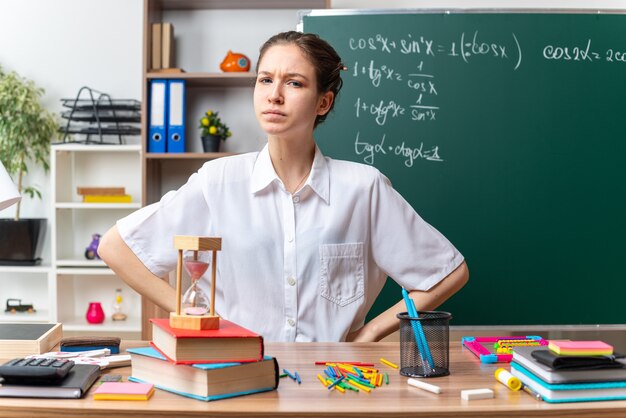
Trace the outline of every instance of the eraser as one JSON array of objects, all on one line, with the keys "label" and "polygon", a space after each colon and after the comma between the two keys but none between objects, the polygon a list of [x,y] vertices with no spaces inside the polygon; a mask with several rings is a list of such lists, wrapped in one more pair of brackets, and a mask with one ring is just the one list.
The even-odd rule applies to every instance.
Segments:
[{"label": "eraser", "polygon": [[424,382],[416,379],[410,378],[407,381],[408,384],[415,387],[431,392],[436,394],[440,394],[441,392],[441,388],[437,386],[430,384]]},{"label": "eraser", "polygon": [[485,388],[481,389],[465,390],[461,391],[461,398],[465,400],[469,400],[486,399],[494,398],[494,392],[490,389]]}]

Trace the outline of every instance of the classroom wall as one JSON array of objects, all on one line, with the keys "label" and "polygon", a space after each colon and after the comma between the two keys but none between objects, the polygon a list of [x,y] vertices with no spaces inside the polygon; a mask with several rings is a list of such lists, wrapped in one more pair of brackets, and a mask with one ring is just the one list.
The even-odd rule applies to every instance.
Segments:
[{"label": "classroom wall", "polygon": [[[114,98],[141,99],[142,87],[143,0],[19,0],[0,0],[0,64],[5,71],[16,71],[45,89],[44,106],[58,116],[62,109],[60,99],[75,96],[82,85],[110,94]],[[254,66],[260,43],[276,32],[295,28],[297,21],[297,10],[246,11],[211,10],[192,13],[172,12],[163,17],[175,24],[175,36],[197,41],[181,43],[176,57],[187,66],[189,71],[216,71],[227,49],[248,54]],[[25,180],[26,184],[36,184],[42,192],[43,199],[23,199],[21,217],[50,217],[50,180],[40,169],[34,169]],[[196,104],[193,109],[211,108],[210,94],[229,95],[221,115],[232,113],[241,116],[248,108],[242,112],[241,103],[249,98],[247,106],[252,107],[250,89],[239,88],[217,91],[203,91],[189,98]],[[250,126],[249,131],[239,133],[244,140],[227,144],[227,151],[241,152],[260,148],[264,142],[252,116],[244,126]],[[263,27],[241,30],[242,23],[255,20],[263,22]],[[49,229],[43,252],[44,260],[50,260]],[[15,207],[0,211],[0,218],[14,217]],[[194,119],[199,119],[199,115],[188,115]],[[224,41],[225,33],[228,37],[228,45]],[[200,145],[196,146],[191,150],[199,151]]]},{"label": "classroom wall", "polygon": [[[47,90],[42,102],[51,111],[57,114],[61,111],[60,98],[75,96],[79,88],[86,85],[110,94],[115,98],[141,99],[142,16],[143,0],[110,0],[105,2],[98,0],[0,0],[0,64],[6,71],[14,70]],[[339,9],[364,8],[541,8],[577,9],[626,9],[626,0],[602,0],[593,2],[578,0],[511,0],[501,1],[475,0],[471,2],[460,0],[437,1],[395,0],[331,0],[331,7]],[[43,200],[26,198],[22,204],[22,217],[49,217],[49,180],[41,171],[35,170],[26,179],[27,183],[38,185],[43,195]],[[269,14],[260,20],[266,27],[269,23],[270,29],[289,29],[291,24],[286,23],[284,13],[277,17],[281,23],[275,23]],[[0,218],[13,217],[14,209],[10,208],[0,212]],[[228,11],[220,15],[227,20],[221,24],[228,26]],[[242,45],[242,49],[254,55],[250,46]],[[45,245],[44,256],[49,258],[49,244]]]},{"label": "classroom wall", "polygon": [[[0,0],[0,64],[5,71],[15,71],[44,88],[45,92],[42,102],[47,109],[58,115],[61,110],[60,98],[75,97],[81,87],[86,86],[108,93],[114,98],[141,99],[142,32],[143,0],[110,0],[106,1],[88,0]],[[50,181],[41,169],[33,169],[25,183],[37,185],[42,193],[43,199],[23,198],[21,217],[50,217]],[[9,208],[0,212],[0,218],[13,217],[15,209]],[[44,259],[50,260],[48,229],[46,244],[43,250]]]}]

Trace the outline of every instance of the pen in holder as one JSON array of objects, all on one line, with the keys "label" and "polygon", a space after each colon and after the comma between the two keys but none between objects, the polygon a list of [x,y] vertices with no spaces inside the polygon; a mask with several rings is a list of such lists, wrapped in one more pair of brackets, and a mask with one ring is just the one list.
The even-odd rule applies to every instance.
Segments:
[{"label": "pen in holder", "polygon": [[396,315],[400,320],[400,356],[401,360],[400,371],[401,375],[412,377],[436,377],[449,375],[449,322],[452,317],[450,313],[437,311],[416,311],[413,316],[406,312]]}]

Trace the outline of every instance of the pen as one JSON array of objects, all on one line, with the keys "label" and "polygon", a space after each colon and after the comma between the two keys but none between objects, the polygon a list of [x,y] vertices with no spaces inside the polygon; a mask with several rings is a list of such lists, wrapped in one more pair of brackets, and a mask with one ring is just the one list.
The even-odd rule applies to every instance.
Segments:
[{"label": "pen", "polygon": [[522,389],[533,397],[537,400],[543,400],[541,395],[537,392],[528,386],[523,384]]}]

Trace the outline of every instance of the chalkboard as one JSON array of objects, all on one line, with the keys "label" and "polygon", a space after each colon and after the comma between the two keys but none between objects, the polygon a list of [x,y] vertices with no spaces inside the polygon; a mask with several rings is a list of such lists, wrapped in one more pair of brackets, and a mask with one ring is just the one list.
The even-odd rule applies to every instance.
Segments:
[{"label": "chalkboard", "polygon": [[[364,13],[340,15],[311,14],[303,17],[304,31],[318,33],[335,47],[348,69],[343,74],[345,84],[333,113],[315,134],[319,145],[325,155],[374,165],[382,171],[419,214],[449,238],[465,256],[470,270],[470,283],[441,308],[452,312],[454,325],[515,325],[608,324],[625,323],[626,253],[626,14],[538,13],[430,13],[406,11],[402,13]],[[401,299],[399,287],[389,280],[371,312],[370,318]]]}]

